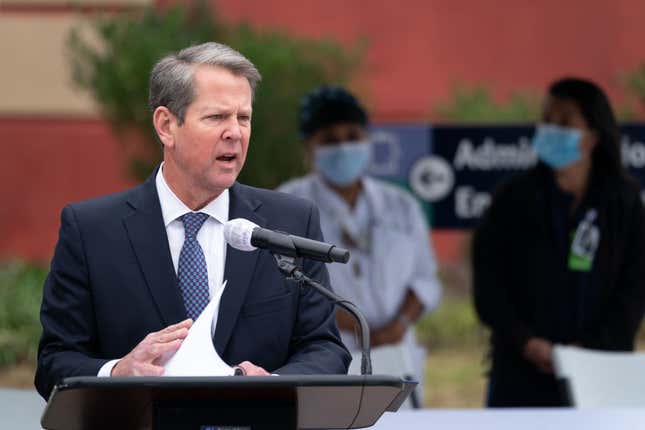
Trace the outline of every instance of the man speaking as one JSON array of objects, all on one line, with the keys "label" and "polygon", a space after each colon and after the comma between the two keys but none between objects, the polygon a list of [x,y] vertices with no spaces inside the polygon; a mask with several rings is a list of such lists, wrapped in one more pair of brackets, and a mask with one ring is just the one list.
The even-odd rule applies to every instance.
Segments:
[{"label": "man speaking", "polygon": [[[43,332],[39,347],[35,386],[46,400],[57,381],[70,376],[163,376],[163,359],[179,348],[191,325],[215,294],[222,296],[213,320],[215,349],[227,364],[240,366],[247,375],[286,374],[346,374],[350,357],[339,338],[332,305],[313,290],[304,290],[281,274],[272,256],[266,251],[242,252],[225,245],[222,225],[230,219],[245,218],[265,228],[321,240],[318,211],[311,203],[288,195],[238,184],[236,179],[245,162],[250,139],[253,94],[261,75],[250,61],[230,47],[216,43],[204,43],[163,58],[151,70],[149,103],[153,114],[153,124],[163,147],[163,163],[144,184],[123,192],[68,205],[62,211],[59,239],[44,288],[41,315]],[[303,271],[309,276],[328,286],[328,274],[323,263],[305,261]]]}]

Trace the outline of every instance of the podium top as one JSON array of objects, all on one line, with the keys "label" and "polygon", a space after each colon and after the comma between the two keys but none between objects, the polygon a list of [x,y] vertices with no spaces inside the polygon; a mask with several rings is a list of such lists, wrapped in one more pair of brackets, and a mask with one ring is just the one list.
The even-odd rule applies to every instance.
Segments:
[{"label": "podium top", "polygon": [[416,385],[416,381],[403,380],[397,377],[386,375],[275,375],[271,376],[257,376],[247,377],[233,376],[211,377],[79,377],[64,378],[54,389],[53,396],[56,391],[87,388],[124,388],[145,386],[151,388],[198,388],[202,387],[215,388],[222,386],[228,388],[232,385],[243,387],[249,386],[256,387],[323,387],[372,386],[389,387],[402,389],[405,385],[411,383]]},{"label": "podium top", "polygon": [[418,383],[390,376],[372,375],[286,375],[282,376],[224,377],[126,377],[116,378],[80,377],[66,378],[54,388],[43,414],[41,424],[45,429],[120,428],[142,428],[149,422],[154,404],[159,402],[194,401],[224,402],[265,401],[269,404],[277,402],[294,402],[297,406],[297,426],[302,429],[325,428],[362,428],[372,426],[385,411],[396,411]]}]

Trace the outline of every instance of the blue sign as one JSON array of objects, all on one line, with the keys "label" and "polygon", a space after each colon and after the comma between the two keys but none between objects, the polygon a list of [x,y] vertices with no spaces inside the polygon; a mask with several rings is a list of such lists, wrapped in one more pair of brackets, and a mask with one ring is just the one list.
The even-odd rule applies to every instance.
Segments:
[{"label": "blue sign", "polygon": [[[473,228],[489,204],[494,191],[501,181],[530,168],[536,164],[537,158],[530,141],[534,131],[534,126],[434,126],[414,124],[408,125],[374,126],[371,130],[374,147],[374,160],[369,172],[374,176],[396,183],[412,192],[420,201],[433,228]],[[645,185],[645,124],[628,124],[621,127],[621,152],[624,164],[641,183]]]}]

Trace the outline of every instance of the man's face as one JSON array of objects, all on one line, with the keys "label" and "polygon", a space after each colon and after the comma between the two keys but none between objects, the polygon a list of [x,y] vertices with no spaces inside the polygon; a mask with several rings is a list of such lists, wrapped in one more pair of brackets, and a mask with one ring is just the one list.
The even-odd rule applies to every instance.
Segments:
[{"label": "man's face", "polygon": [[172,144],[164,146],[164,159],[173,165],[178,188],[193,192],[205,192],[216,196],[234,183],[245,162],[251,132],[252,92],[247,79],[242,76],[236,76],[226,69],[214,66],[201,65],[196,68],[193,79],[194,99],[187,108],[184,122],[180,125],[174,121],[171,128]]}]

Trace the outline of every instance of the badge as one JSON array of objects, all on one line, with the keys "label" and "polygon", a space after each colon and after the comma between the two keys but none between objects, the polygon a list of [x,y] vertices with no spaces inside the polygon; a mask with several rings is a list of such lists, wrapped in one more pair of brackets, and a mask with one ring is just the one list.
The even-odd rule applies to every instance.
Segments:
[{"label": "badge", "polygon": [[597,217],[597,213],[595,209],[589,209],[575,231],[570,251],[568,262],[569,269],[574,271],[587,272],[591,270],[593,264],[593,260],[599,243],[600,233],[599,227],[593,224]]}]

